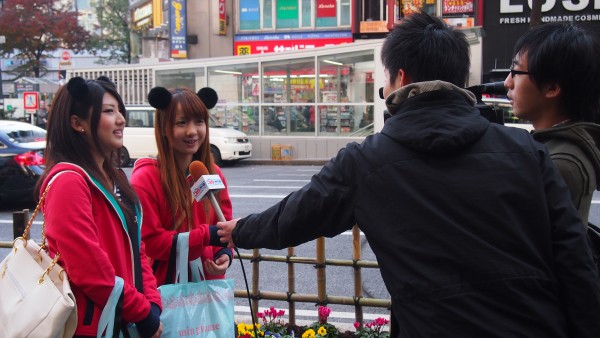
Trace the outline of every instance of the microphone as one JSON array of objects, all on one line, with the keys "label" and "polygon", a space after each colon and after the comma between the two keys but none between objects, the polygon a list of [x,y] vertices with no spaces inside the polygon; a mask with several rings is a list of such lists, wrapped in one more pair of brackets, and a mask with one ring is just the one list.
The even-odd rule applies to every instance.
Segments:
[{"label": "microphone", "polygon": [[213,193],[213,190],[220,190],[226,188],[219,175],[210,175],[206,165],[200,161],[197,160],[190,162],[189,169],[190,174],[195,182],[191,189],[192,195],[198,203],[203,197],[208,197],[217,217],[220,222],[225,222],[226,220],[216,198]]}]

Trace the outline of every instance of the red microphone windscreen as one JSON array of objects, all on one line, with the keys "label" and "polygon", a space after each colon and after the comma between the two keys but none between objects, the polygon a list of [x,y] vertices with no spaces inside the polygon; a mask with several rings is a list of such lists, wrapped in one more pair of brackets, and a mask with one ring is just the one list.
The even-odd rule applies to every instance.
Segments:
[{"label": "red microphone windscreen", "polygon": [[190,163],[189,168],[190,175],[192,176],[194,182],[198,180],[201,176],[210,174],[207,168],[203,162],[196,160]]}]

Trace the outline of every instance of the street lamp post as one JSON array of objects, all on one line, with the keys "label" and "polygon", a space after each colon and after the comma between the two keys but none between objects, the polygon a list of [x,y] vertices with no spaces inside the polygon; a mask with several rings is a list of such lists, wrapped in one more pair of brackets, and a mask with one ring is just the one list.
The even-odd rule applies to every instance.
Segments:
[{"label": "street lamp post", "polygon": [[[2,56],[0,51],[0,110],[4,110],[4,98],[3,89],[2,70]],[[0,45],[3,45],[5,42],[5,36],[0,36]]]}]

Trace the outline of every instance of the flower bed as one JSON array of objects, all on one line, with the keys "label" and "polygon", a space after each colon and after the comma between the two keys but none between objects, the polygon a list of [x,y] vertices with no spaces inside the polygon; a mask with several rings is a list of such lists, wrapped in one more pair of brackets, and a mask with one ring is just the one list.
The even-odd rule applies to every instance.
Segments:
[{"label": "flower bed", "polygon": [[240,323],[236,325],[237,330],[236,335],[237,338],[255,338],[259,337],[272,338],[290,338],[294,337],[311,338],[390,338],[390,333],[384,329],[390,322],[383,318],[378,318],[363,325],[358,322],[354,324],[355,332],[349,331],[341,332],[333,325],[327,322],[331,309],[324,306],[319,306],[318,311],[318,315],[319,321],[306,326],[291,325],[283,322],[284,310],[278,310],[273,307],[256,315],[263,323],[248,324],[244,323]]}]

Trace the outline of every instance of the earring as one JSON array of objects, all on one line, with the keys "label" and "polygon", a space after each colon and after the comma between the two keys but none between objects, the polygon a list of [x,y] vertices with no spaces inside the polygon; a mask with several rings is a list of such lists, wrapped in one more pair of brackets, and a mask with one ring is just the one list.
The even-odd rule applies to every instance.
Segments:
[{"label": "earring", "polygon": [[81,129],[80,132],[84,133],[86,131],[83,129]]}]

